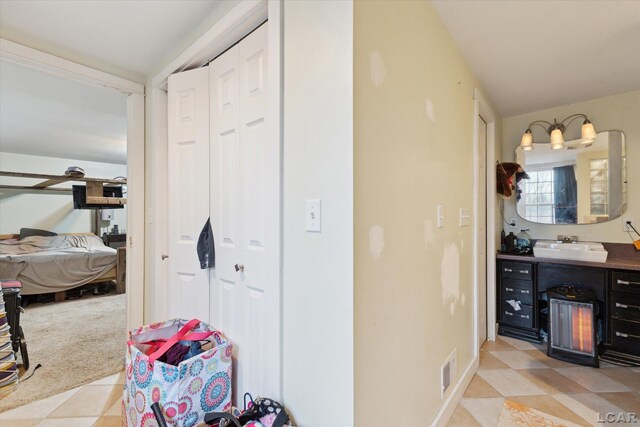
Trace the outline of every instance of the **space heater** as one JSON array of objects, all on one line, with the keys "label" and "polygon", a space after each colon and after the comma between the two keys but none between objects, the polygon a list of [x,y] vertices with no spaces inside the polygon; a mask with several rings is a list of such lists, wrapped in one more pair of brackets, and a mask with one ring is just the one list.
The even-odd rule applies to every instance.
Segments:
[{"label": "space heater", "polygon": [[554,287],[547,290],[549,305],[548,330],[549,334],[547,356],[572,363],[594,367],[598,367],[598,349],[596,325],[597,307],[597,300],[595,294],[587,290],[571,286]]}]

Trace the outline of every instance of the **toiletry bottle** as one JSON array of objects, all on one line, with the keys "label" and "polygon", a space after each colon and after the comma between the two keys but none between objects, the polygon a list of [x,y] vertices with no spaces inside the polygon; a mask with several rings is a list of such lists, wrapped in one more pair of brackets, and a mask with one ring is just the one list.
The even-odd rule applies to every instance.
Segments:
[{"label": "toiletry bottle", "polygon": [[501,232],[500,243],[501,244],[500,248],[500,252],[505,252],[506,250],[505,233],[504,228]]},{"label": "toiletry bottle", "polygon": [[510,253],[514,251],[515,250],[515,246],[516,236],[512,233],[514,232],[510,232],[505,238],[506,251]]}]

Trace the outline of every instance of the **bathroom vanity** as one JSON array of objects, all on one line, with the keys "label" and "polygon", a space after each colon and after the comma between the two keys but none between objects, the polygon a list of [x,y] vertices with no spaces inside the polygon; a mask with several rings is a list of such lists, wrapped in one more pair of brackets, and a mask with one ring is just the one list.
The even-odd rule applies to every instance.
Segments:
[{"label": "bathroom vanity", "polygon": [[497,255],[497,316],[499,327],[498,334],[542,343],[541,327],[546,325],[546,316],[544,311],[546,290],[550,288],[565,285],[575,286],[595,293],[599,308],[597,329],[603,340],[600,351],[611,359],[640,363],[640,254],[629,244],[604,244],[608,254],[606,262],[595,262],[500,254]]}]

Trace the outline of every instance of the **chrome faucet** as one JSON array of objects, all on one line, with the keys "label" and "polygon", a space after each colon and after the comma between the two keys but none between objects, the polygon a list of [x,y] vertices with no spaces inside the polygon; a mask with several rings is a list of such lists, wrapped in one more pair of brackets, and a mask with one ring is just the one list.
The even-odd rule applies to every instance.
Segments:
[{"label": "chrome faucet", "polygon": [[578,236],[572,235],[557,235],[557,240],[558,242],[567,243],[577,243],[578,241]]}]

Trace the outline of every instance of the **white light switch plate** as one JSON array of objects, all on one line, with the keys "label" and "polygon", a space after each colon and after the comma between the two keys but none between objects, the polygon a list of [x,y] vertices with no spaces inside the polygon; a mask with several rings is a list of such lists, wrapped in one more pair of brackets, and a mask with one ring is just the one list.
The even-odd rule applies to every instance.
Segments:
[{"label": "white light switch plate", "polygon": [[311,232],[321,232],[322,202],[320,199],[310,199],[306,201],[306,231]]}]

